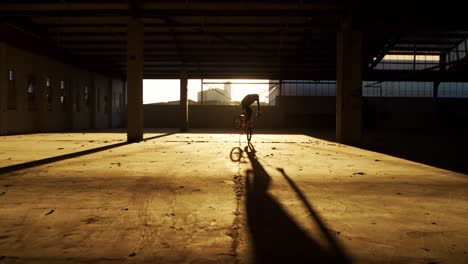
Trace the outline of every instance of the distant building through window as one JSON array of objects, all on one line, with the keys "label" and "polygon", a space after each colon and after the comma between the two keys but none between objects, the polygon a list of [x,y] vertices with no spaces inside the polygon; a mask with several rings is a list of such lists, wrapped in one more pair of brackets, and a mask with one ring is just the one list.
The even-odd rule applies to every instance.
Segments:
[{"label": "distant building through window", "polygon": [[87,85],[85,86],[84,87],[84,98],[86,107],[90,108],[89,107],[89,90]]},{"label": "distant building through window", "polygon": [[28,110],[32,111],[36,110],[36,100],[35,96],[36,92],[36,82],[34,77],[32,76],[31,75],[28,79],[28,87],[27,91],[28,105]]},{"label": "distant building through window", "polygon": [[[246,79],[216,80],[210,80],[190,79],[188,82],[188,98],[189,104],[224,104],[239,105],[244,96],[250,93],[256,93],[260,95],[260,100],[262,104],[269,104],[269,94],[272,90],[270,86],[272,85],[269,80],[250,80]],[[178,104],[180,99],[180,80],[175,79],[171,80],[157,80],[145,79],[143,82],[143,98],[144,104]]]},{"label": "distant building through window", "polygon": [[226,82],[223,89],[218,88],[214,88],[198,92],[198,102],[202,103],[201,102],[209,104],[227,104],[231,102],[232,101],[231,96],[231,84],[230,82]]},{"label": "distant building through window", "polygon": [[46,77],[46,93],[47,103],[47,107],[49,111],[52,111],[53,105],[53,98],[52,81],[50,77]]},{"label": "distant building through window", "polygon": [[99,112],[101,111],[101,92],[99,87],[96,87],[97,93],[96,107],[96,111]]},{"label": "distant building through window", "polygon": [[119,104],[118,102],[119,108],[119,112],[123,112],[124,106],[124,100],[123,93],[120,93],[119,96]]},{"label": "distant building through window", "polygon": [[65,111],[67,110],[66,107],[67,100],[66,95],[67,92],[65,88],[65,81],[61,80],[63,81],[60,81],[60,103],[62,106],[62,111],[66,112]]},{"label": "distant building through window", "polygon": [[7,106],[8,110],[16,110],[17,96],[16,84],[15,71],[13,70],[9,70],[8,73],[8,101]]},{"label": "distant building through window", "polygon": [[110,111],[109,106],[108,97],[106,94],[104,97],[104,111],[105,113],[109,113],[109,109]]},{"label": "distant building through window", "polygon": [[8,71],[9,81],[14,81],[15,79],[15,72],[14,70],[10,70]]},{"label": "distant building through window", "polygon": [[81,110],[81,89],[76,89],[75,106],[76,112],[80,112]]}]

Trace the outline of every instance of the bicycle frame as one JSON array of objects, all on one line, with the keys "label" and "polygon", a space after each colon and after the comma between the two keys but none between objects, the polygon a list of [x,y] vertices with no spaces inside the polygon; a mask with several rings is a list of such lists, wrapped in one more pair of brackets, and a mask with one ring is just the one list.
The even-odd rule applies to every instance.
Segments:
[{"label": "bicycle frame", "polygon": [[[236,116],[234,122],[236,130],[237,129],[242,129],[246,134],[248,142],[250,142],[252,135],[252,128],[253,128],[252,124],[252,120],[247,120],[247,122],[245,122],[244,123],[245,118],[245,115],[243,114]],[[245,123],[245,127],[244,124]]]}]

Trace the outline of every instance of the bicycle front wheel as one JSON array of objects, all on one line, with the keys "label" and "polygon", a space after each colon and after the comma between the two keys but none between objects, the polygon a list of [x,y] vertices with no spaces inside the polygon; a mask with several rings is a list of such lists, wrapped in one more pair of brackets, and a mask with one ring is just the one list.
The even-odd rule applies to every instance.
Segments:
[{"label": "bicycle front wheel", "polygon": [[246,129],[246,134],[248,142],[252,141],[251,140],[252,134],[252,128],[250,124]]}]

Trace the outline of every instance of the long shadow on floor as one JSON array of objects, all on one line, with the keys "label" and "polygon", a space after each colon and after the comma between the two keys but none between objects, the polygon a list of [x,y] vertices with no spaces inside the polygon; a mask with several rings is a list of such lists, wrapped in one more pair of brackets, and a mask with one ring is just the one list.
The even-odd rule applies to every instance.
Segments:
[{"label": "long shadow on floor", "polygon": [[[103,151],[119,147],[130,144],[132,144],[127,142],[123,142],[90,149],[63,155],[46,158],[12,165],[0,168],[0,175],[13,172],[19,170],[25,169],[33,167],[47,164],[68,159],[74,158]],[[176,133],[168,133],[147,138],[142,139],[145,141],[159,138],[171,135]]]},{"label": "long shadow on floor", "polygon": [[[255,263],[351,263],[345,254],[336,247],[325,248],[305,232],[286,212],[282,207],[268,192],[271,178],[257,159],[254,152],[245,149],[253,169],[247,172],[246,185],[246,200],[247,220],[254,250],[255,259]],[[317,223],[323,227],[322,220]],[[316,213],[314,217],[318,217]]]}]

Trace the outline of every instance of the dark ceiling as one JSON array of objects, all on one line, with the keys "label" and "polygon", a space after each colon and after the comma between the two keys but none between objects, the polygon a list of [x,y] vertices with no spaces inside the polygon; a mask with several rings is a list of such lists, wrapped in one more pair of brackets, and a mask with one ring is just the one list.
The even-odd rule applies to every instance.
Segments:
[{"label": "dark ceiling", "polygon": [[[449,1],[444,1],[442,6],[431,5],[411,6],[402,1],[375,1],[371,3],[342,1],[252,1],[232,1],[226,0],[210,1],[168,0],[164,1],[70,0],[3,0],[0,5],[2,39],[18,46],[48,54],[117,76],[126,76],[126,40],[127,22],[130,17],[140,17],[144,24],[144,78],[179,78],[180,69],[183,65],[187,68],[191,78],[257,78],[280,79],[334,79],[336,60],[336,36],[344,16],[351,14],[354,28],[363,32],[363,55],[365,76],[376,74],[375,65],[385,54],[426,54],[441,55],[451,50],[468,37],[468,20],[459,6]],[[457,71],[467,72],[465,66]]]}]

